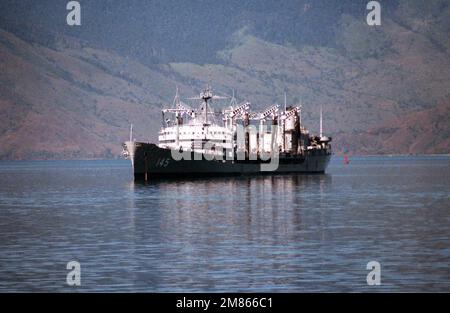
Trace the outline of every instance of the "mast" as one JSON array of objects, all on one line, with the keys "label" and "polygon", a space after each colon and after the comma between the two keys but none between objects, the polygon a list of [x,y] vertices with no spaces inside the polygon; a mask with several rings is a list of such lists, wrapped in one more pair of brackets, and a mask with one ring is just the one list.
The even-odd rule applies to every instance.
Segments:
[{"label": "mast", "polygon": [[300,107],[299,116],[300,128],[302,125],[302,117],[301,113],[302,105],[302,101],[300,98],[300,102],[299,107]]},{"label": "mast", "polygon": [[130,136],[129,140],[130,142],[134,140],[132,139],[133,137],[133,125],[131,122],[130,131]]},{"label": "mast", "polygon": [[209,123],[208,122],[208,102],[207,98],[203,99],[205,100],[205,124]]},{"label": "mast", "polygon": [[177,85],[176,88],[176,94],[174,100],[176,110],[177,108],[176,115],[176,133],[175,144],[178,149],[179,146],[179,132],[180,118],[181,120],[179,109],[180,109],[179,90]]},{"label": "mast", "polygon": [[284,119],[280,122],[282,122],[281,134],[282,144],[282,151],[285,152],[286,152],[286,125],[287,119],[286,115],[287,103],[287,95],[285,91],[284,94],[284,114],[283,112]]},{"label": "mast", "polygon": [[324,137],[323,136],[323,125],[322,110],[322,106],[321,104],[320,111],[320,138]]},{"label": "mast", "polygon": [[188,98],[186,99],[197,100],[203,100],[204,102],[204,123],[207,124],[208,122],[208,113],[209,115],[208,108],[208,101],[211,99],[227,99],[227,97],[213,95],[213,93],[211,88],[208,84],[205,89],[200,93],[200,97],[194,97]]},{"label": "mast", "polygon": [[201,97],[205,102],[205,108],[204,117],[205,121],[204,124],[208,124],[208,100],[212,98],[213,98],[211,90],[209,85],[207,85],[207,87],[203,93],[202,92]]}]

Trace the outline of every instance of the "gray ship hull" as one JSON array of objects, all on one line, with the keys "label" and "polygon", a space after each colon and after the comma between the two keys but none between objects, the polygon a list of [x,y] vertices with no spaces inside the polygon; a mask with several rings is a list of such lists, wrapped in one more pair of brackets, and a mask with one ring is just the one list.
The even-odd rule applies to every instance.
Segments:
[{"label": "gray ship hull", "polygon": [[193,177],[216,176],[233,176],[263,174],[296,173],[324,173],[331,157],[331,153],[327,150],[320,150],[306,151],[304,155],[288,156],[290,155],[279,155],[278,166],[275,171],[263,171],[260,166],[265,161],[257,160],[207,160],[200,154],[191,152],[191,158],[187,160],[183,159],[178,161],[172,158],[171,149],[160,148],[156,144],[128,141],[125,145],[133,166],[135,180],[149,180],[155,178],[173,177],[174,178]]}]

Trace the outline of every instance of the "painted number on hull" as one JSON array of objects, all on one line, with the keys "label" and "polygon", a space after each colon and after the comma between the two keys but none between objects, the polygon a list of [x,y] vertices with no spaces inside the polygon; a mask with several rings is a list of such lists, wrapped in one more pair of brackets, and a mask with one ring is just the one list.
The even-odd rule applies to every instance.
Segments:
[{"label": "painted number on hull", "polygon": [[168,166],[170,161],[170,159],[166,158],[164,158],[160,159],[162,158],[158,159],[156,163],[156,167],[163,167],[163,168]]}]

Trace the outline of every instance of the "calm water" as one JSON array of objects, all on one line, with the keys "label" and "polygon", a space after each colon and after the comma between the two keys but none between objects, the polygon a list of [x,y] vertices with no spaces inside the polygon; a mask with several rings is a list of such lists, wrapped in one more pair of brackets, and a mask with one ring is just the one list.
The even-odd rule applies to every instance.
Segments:
[{"label": "calm water", "polygon": [[[194,291],[292,291],[450,291],[450,157],[387,157],[383,158],[353,158],[350,165],[344,166],[341,159],[333,159],[327,175],[303,176],[294,175],[173,181],[139,184],[132,181],[129,162],[123,161],[0,162],[0,291]],[[66,263],[72,260],[81,262],[81,287],[66,286]],[[371,259],[381,263],[381,286],[366,286],[366,265]]]}]

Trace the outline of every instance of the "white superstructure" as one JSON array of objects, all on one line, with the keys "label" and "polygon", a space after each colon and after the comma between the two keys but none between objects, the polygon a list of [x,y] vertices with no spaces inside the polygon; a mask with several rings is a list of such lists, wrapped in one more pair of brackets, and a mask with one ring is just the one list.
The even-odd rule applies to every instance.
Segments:
[{"label": "white superstructure", "polygon": [[[236,153],[242,152],[248,155],[259,155],[263,153],[269,153],[275,149],[282,153],[294,155],[303,154],[304,150],[314,149],[321,143],[312,141],[307,130],[301,126],[301,108],[297,106],[286,107],[285,99],[284,110],[280,110],[279,105],[274,105],[262,112],[251,113],[249,102],[237,103],[235,97],[231,97],[230,106],[226,110],[219,112],[213,110],[210,105],[211,99],[227,99],[227,97],[215,96],[209,86],[197,97],[187,99],[203,101],[196,111],[181,101],[177,90],[172,107],[163,110],[163,121],[164,125],[159,132],[159,147],[184,151],[193,151],[205,154],[222,155],[226,154],[232,156]],[[172,120],[166,117],[167,113],[171,114]],[[322,118],[320,124],[322,129]]]},{"label": "white superstructure", "polygon": [[214,96],[209,88],[201,93],[199,98],[190,98],[193,99],[204,100],[199,110],[194,110],[181,101],[177,92],[174,101],[174,108],[164,109],[162,114],[169,113],[173,113],[176,120],[164,119],[165,126],[159,131],[159,147],[186,151],[190,150],[202,153],[211,154],[223,154],[225,150],[232,151],[233,147],[233,134],[232,129],[220,125],[216,120],[215,114],[209,106],[208,101],[212,99],[224,99],[225,97]]}]

